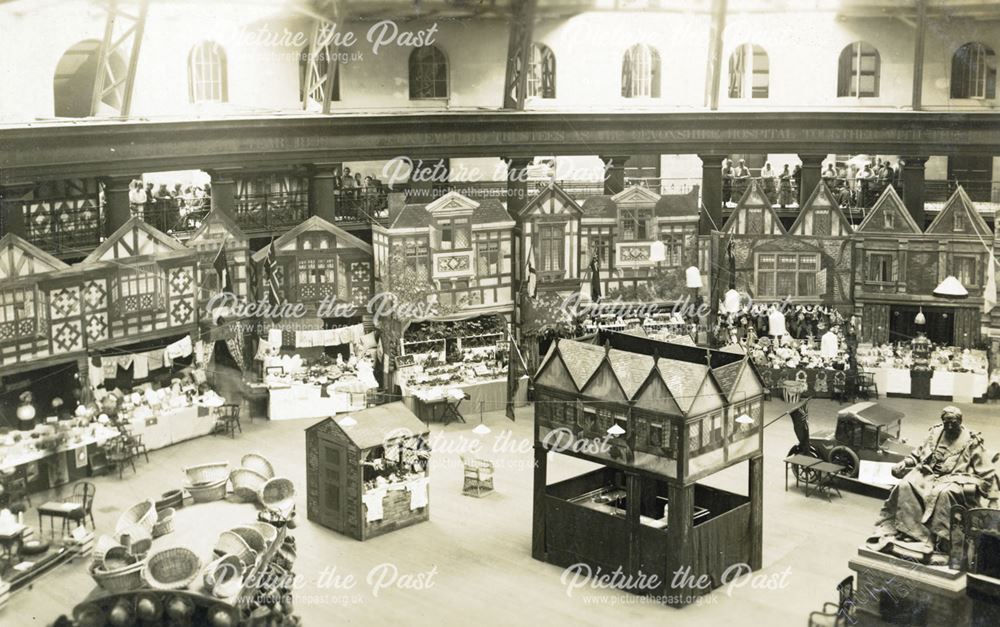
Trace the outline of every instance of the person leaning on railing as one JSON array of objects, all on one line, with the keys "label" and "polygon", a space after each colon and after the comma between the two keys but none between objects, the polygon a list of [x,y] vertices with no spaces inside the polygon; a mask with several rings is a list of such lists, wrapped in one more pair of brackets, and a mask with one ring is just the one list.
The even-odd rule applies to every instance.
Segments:
[{"label": "person leaning on railing", "polygon": [[141,180],[133,180],[130,184],[129,198],[130,208],[132,215],[140,218],[144,218],[145,206],[147,202],[147,196]]}]

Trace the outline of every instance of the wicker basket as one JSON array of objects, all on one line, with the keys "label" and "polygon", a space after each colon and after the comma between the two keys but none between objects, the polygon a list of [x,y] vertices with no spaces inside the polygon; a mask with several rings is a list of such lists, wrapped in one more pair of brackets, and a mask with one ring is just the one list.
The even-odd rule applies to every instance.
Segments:
[{"label": "wicker basket", "polygon": [[170,507],[157,511],[158,518],[156,523],[153,528],[152,533],[153,538],[158,538],[173,531],[173,517],[176,511],[171,507]]},{"label": "wicker basket", "polygon": [[228,555],[234,555],[239,558],[247,566],[253,565],[256,561],[257,554],[246,542],[240,535],[230,531],[224,531],[220,535],[214,551],[217,554],[221,556]]},{"label": "wicker basket", "polygon": [[143,586],[143,574],[144,562],[137,562],[118,570],[106,571],[98,567],[92,567],[90,573],[95,582],[103,589],[114,593],[131,591]]},{"label": "wicker basket", "polygon": [[131,507],[120,516],[115,527],[115,535],[119,536],[126,534],[130,536],[133,542],[152,536],[152,530],[157,518],[154,502],[150,500],[146,500]]},{"label": "wicker basket", "polygon": [[[213,595],[222,598],[231,596],[237,592],[242,584],[242,580],[246,567],[241,559],[235,555],[227,554],[210,563],[206,568],[203,577],[205,587],[211,591]],[[231,591],[235,587],[235,592]]]},{"label": "wicker basket", "polygon": [[190,484],[215,483],[221,480],[228,479],[229,473],[229,462],[214,462],[190,467],[184,469]]},{"label": "wicker basket", "polygon": [[243,456],[241,460],[241,467],[252,470],[268,479],[274,478],[275,474],[273,467],[267,458],[255,453],[250,453]]},{"label": "wicker basket", "polygon": [[155,506],[157,510],[169,508],[177,509],[183,507],[183,492],[180,488],[162,493],[160,500],[156,501]]},{"label": "wicker basket", "polygon": [[266,548],[267,544],[262,534],[257,530],[249,526],[239,526],[228,530],[240,536],[251,549],[258,553],[263,552]]},{"label": "wicker basket", "polygon": [[214,483],[201,484],[191,485],[186,488],[196,503],[202,503],[225,499],[228,480],[228,477],[225,477]]},{"label": "wicker basket", "polygon": [[255,522],[249,523],[246,526],[257,530],[263,538],[266,546],[269,546],[277,539],[278,531],[276,527],[270,524],[263,522]]},{"label": "wicker basket", "polygon": [[269,478],[256,471],[248,468],[234,469],[230,474],[230,479],[233,485],[233,489],[237,496],[246,501],[256,501],[259,493],[261,489]]},{"label": "wicker basket", "polygon": [[291,480],[284,478],[272,478],[263,487],[259,495],[260,502],[265,508],[276,511],[284,515],[288,515],[294,505],[295,488]]},{"label": "wicker basket", "polygon": [[201,569],[201,562],[197,555],[189,549],[182,547],[172,547],[155,552],[149,556],[142,571],[142,576],[151,587],[162,590],[176,590],[186,588],[197,576]]}]

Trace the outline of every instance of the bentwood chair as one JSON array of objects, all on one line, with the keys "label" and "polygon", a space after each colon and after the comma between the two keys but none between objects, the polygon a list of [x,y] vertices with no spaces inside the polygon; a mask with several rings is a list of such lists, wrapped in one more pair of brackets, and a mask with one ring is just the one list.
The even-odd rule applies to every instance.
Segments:
[{"label": "bentwood chair", "polygon": [[133,472],[137,472],[134,461],[134,451],[127,443],[124,437],[120,436],[111,440],[107,443],[106,456],[108,462],[117,468],[120,480],[122,478],[124,468],[126,464],[131,465]]},{"label": "bentwood chair", "polygon": [[88,516],[92,527],[96,528],[92,512],[93,501],[96,490],[94,484],[84,481],[74,485],[71,495],[63,500],[50,502],[43,504],[38,508],[39,520],[39,530],[43,530],[43,517],[48,516],[50,520],[50,535],[54,535],[53,522],[55,518],[60,518],[62,522],[62,531],[65,535],[70,529],[70,523],[74,522],[85,527]]},{"label": "bentwood chair", "polygon": [[137,435],[127,428],[120,427],[120,430],[125,443],[125,446],[129,448],[134,458],[137,458],[141,454],[143,455],[146,462],[149,463],[148,454],[148,450],[146,446],[142,441],[142,435]]},{"label": "bentwood chair", "polygon": [[825,603],[822,611],[812,612],[809,617],[809,627],[846,627],[855,624],[855,604],[853,583],[855,577],[849,576],[840,582],[837,587],[839,599],[837,603],[829,602]]},{"label": "bentwood chair", "polygon": [[879,396],[877,385],[874,380],[874,375],[871,373],[859,371],[856,376],[856,384],[857,396],[869,400],[873,398],[877,400]]},{"label": "bentwood chair", "polygon": [[236,404],[226,404],[217,409],[216,433],[229,434],[233,439],[237,430],[242,433],[240,418],[240,405]]}]

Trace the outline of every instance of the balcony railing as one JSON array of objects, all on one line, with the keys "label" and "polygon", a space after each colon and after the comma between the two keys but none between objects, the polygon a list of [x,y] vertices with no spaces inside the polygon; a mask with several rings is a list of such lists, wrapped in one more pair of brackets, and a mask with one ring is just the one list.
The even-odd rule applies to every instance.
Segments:
[{"label": "balcony railing", "polygon": [[286,228],[296,225],[309,217],[309,205],[307,192],[302,191],[237,196],[235,204],[236,219],[240,227],[248,231],[268,231]]},{"label": "balcony railing", "polygon": [[974,181],[944,180],[946,181],[928,180],[925,184],[925,201],[930,202],[942,202],[947,200],[960,185],[974,202],[1000,202],[1000,182],[982,180]]},{"label": "balcony railing", "polygon": [[141,206],[132,205],[133,214],[161,231],[182,239],[190,235],[200,226],[211,209],[211,200],[208,196],[201,198],[162,198],[153,203],[147,203]]},{"label": "balcony railing", "polygon": [[335,221],[339,223],[346,223],[371,224],[379,222],[385,222],[388,218],[388,195],[385,191],[352,193],[351,191],[340,191],[335,198]]},{"label": "balcony railing", "polygon": [[[74,206],[67,201],[56,200],[44,201],[5,201],[2,213],[6,215],[20,215],[25,229],[26,239],[36,246],[54,255],[60,256],[83,257],[90,253],[102,240],[104,218],[102,205],[90,205]],[[10,205],[19,204],[20,210]],[[4,232],[13,227],[4,226]]]}]

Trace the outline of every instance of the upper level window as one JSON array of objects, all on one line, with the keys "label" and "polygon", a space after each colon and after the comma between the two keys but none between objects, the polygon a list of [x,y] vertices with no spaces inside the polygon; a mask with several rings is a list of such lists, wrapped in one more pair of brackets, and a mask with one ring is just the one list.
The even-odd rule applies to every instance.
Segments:
[{"label": "upper level window", "polygon": [[527,97],[550,99],[556,97],[555,80],[556,63],[554,55],[550,48],[542,44],[533,44],[527,79]]},{"label": "upper level window", "polygon": [[560,223],[554,224],[539,224],[538,229],[539,243],[538,252],[539,271],[546,272],[559,271],[563,270],[565,233],[564,226]]},{"label": "upper level window", "polygon": [[627,50],[624,56],[622,66],[622,82],[621,95],[626,98],[632,98],[647,97],[656,98],[660,97],[660,57],[657,49],[645,44],[636,44]]},{"label": "upper level window", "polygon": [[225,51],[217,42],[205,41],[196,45],[190,52],[188,62],[188,75],[189,99],[191,103],[210,102],[228,102],[227,73],[227,63]]},{"label": "upper level window", "polygon": [[326,283],[331,284],[336,281],[336,271],[337,265],[335,259],[328,259],[312,259],[300,260],[297,265],[298,269],[298,278],[299,284],[319,284]]},{"label": "upper level window", "polygon": [[439,248],[442,250],[459,250],[471,248],[471,229],[468,218],[458,218],[438,221],[440,235],[440,243]]},{"label": "upper level window", "polygon": [[652,230],[652,209],[628,208],[622,208],[620,211],[620,226],[622,239],[628,241],[644,241],[651,238]]},{"label": "upper level window", "polygon": [[0,341],[21,339],[35,336],[38,330],[37,325],[39,314],[44,309],[36,305],[36,292],[34,287],[11,289],[0,291]]},{"label": "upper level window", "polygon": [[816,275],[819,270],[819,258],[817,254],[773,253],[757,253],[756,258],[756,271],[758,295],[762,297],[811,296],[817,295],[817,286]]},{"label": "upper level window", "polygon": [[304,100],[306,96],[307,83],[309,83],[309,101],[323,103],[325,98],[325,92],[328,80],[328,74],[332,69],[333,73],[332,80],[331,101],[340,101],[340,88],[339,65],[329,45],[318,51],[312,68],[310,68],[309,55],[309,45],[302,49],[299,59],[299,82],[300,100]]},{"label": "upper level window", "polygon": [[[87,117],[91,115],[92,98],[98,75],[101,49],[101,42],[94,40],[85,40],[72,45],[62,56],[57,63],[53,82],[54,112],[57,117]],[[109,89],[118,77],[126,75],[127,65],[119,51],[113,50],[106,60],[103,72],[103,89],[101,103],[117,110],[121,108],[120,96],[122,92],[118,89]]]},{"label": "upper level window", "polygon": [[742,44],[736,48],[730,57],[729,66],[729,97],[734,99],[751,98],[767,98],[769,94],[769,60],[766,52],[761,46],[750,44]]},{"label": "upper level window", "polygon": [[442,99],[448,97],[448,63],[442,51],[434,46],[426,46],[412,50],[409,59],[409,91],[411,100],[424,99]]},{"label": "upper level window", "polygon": [[954,54],[952,60],[951,87],[951,98],[992,99],[996,97],[996,56],[992,49],[979,42],[971,42],[960,47]]},{"label": "upper level window", "polygon": [[838,78],[838,97],[878,97],[879,91],[880,57],[877,49],[865,42],[854,42],[843,49],[840,55]]},{"label": "upper level window", "polygon": [[120,266],[112,284],[112,299],[114,313],[120,316],[131,314],[144,313],[158,309],[163,306],[163,277],[162,272],[156,263],[131,266]]}]

